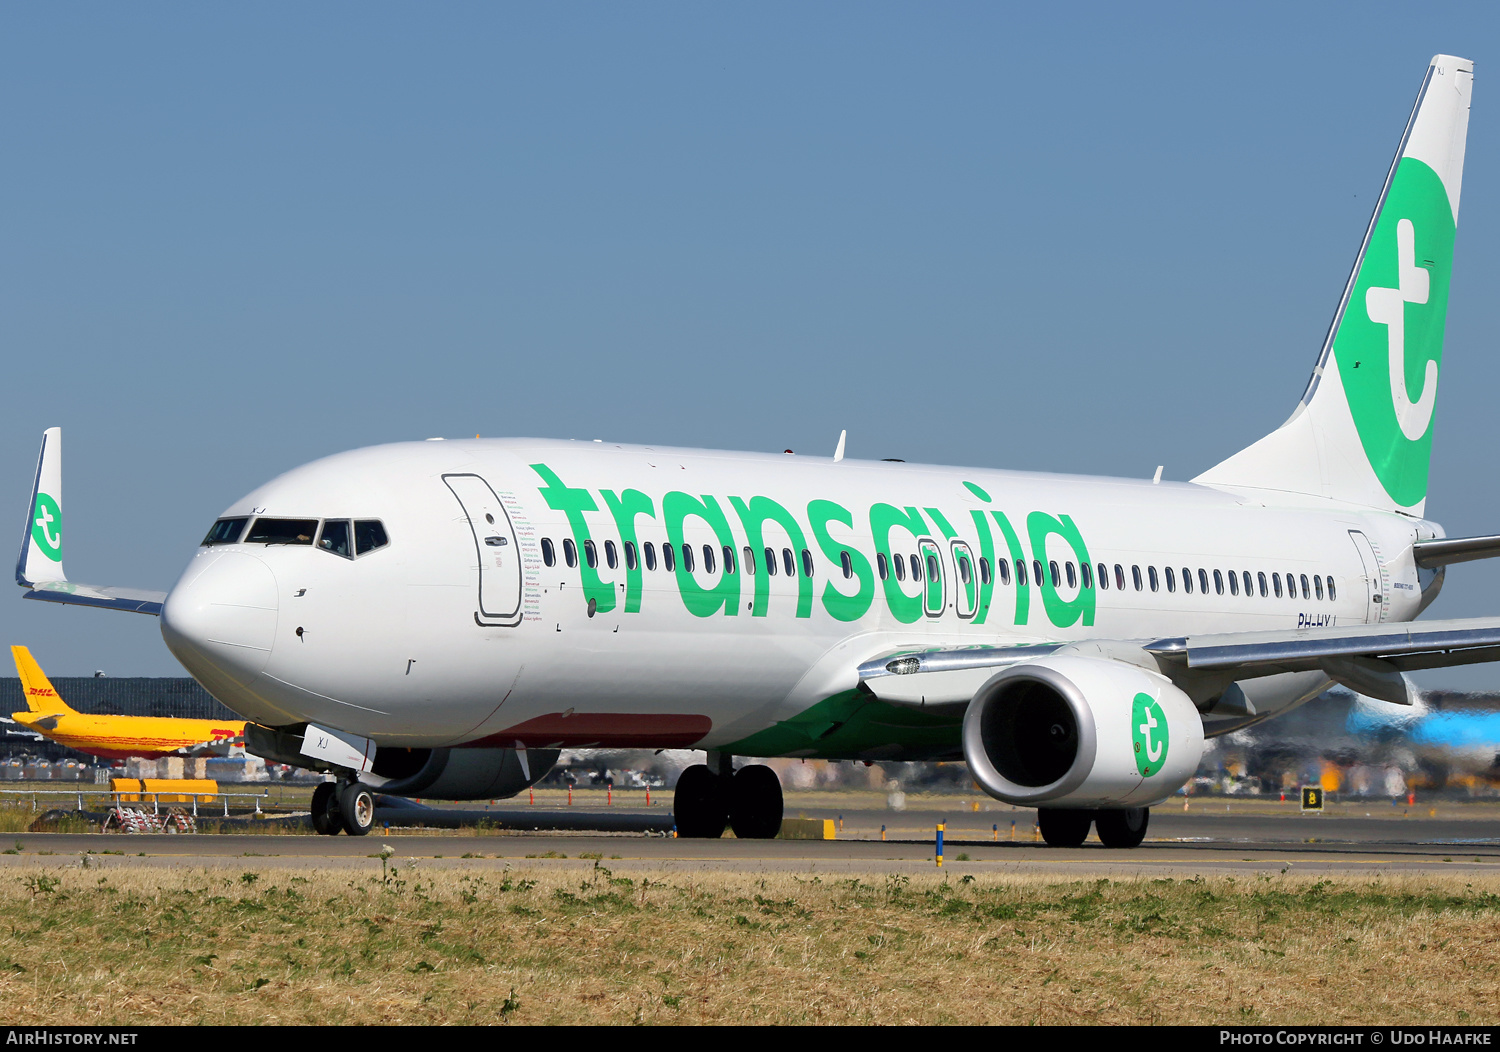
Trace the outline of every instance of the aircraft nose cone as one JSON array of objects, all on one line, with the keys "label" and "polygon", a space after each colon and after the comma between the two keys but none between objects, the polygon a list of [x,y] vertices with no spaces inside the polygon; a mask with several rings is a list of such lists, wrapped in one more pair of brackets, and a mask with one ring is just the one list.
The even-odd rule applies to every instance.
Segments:
[{"label": "aircraft nose cone", "polygon": [[243,686],[265,668],[274,643],[278,614],[278,586],[272,571],[263,561],[243,553],[225,552],[200,556],[166,598],[160,620],[164,640],[177,659],[202,682],[227,680]]}]

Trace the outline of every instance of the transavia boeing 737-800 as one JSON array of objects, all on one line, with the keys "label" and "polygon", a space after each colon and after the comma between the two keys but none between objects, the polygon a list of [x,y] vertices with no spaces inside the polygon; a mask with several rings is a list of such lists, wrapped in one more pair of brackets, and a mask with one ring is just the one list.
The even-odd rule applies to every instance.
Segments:
[{"label": "transavia boeing 737-800", "polygon": [[29,597],[157,614],[168,648],[213,695],[247,719],[246,747],[266,758],[334,772],[313,803],[319,830],[365,834],[374,820],[372,791],[457,800],[510,796],[542,777],[563,748],[702,748],[710,761],[682,773],[673,804],[680,836],[773,837],[781,824],[782,792],[773,770],[735,757],[961,760],[992,797],[1037,809],[1047,843],[1079,845],[1093,826],[1106,846],[1134,846],[1144,837],[1149,809],[1193,775],[1207,739],[1287,711],[1337,682],[1387,702],[1410,703],[1406,671],[1500,658],[1500,618],[1412,622],[1437,596],[1447,564],[1500,555],[1500,537],[1450,539],[1423,515],[1472,83],[1472,62],[1438,55],[1427,73],[1305,393],[1283,426],[1185,484],[843,459],[731,452],[525,439],[406,442],[334,455],[283,474],[227,508],[169,594],[70,584],[62,571],[60,432],[45,435],[17,574]]}]

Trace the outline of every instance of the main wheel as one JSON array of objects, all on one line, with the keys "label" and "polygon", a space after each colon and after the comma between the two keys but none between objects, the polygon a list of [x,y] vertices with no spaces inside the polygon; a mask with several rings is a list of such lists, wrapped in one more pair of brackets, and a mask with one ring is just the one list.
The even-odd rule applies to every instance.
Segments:
[{"label": "main wheel", "polygon": [[779,834],[783,816],[783,795],[778,775],[766,765],[747,765],[734,774],[729,795],[729,822],[737,839],[773,839]]},{"label": "main wheel", "polygon": [[374,812],[375,808],[373,796],[368,787],[356,782],[344,786],[339,792],[340,813],[345,830],[352,836],[363,836],[368,834],[374,825]]},{"label": "main wheel", "polygon": [[316,786],[312,797],[311,810],[311,822],[316,832],[321,835],[337,835],[343,828],[343,824],[336,783],[323,782]]},{"label": "main wheel", "polygon": [[1149,808],[1134,808],[1096,811],[1094,818],[1095,828],[1100,840],[1107,848],[1132,848],[1138,846],[1143,840],[1147,830],[1149,818]]},{"label": "main wheel", "polygon": [[707,765],[700,764],[688,767],[679,778],[674,794],[673,815],[679,838],[719,838],[723,834],[728,818],[726,796],[721,780]]},{"label": "main wheel", "polygon": [[1088,835],[1094,816],[1093,812],[1087,810],[1042,808],[1038,812],[1038,824],[1043,838],[1050,847],[1077,847],[1083,844]]}]

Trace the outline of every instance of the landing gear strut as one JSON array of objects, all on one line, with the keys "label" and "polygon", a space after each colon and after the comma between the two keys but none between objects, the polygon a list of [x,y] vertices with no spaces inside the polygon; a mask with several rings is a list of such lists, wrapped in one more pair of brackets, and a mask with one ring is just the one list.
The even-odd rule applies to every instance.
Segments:
[{"label": "landing gear strut", "polygon": [[688,767],[680,777],[674,795],[673,813],[679,838],[719,838],[729,825],[738,839],[771,839],[779,833],[783,815],[783,798],[779,779],[773,770],[763,765],[748,765],[734,772],[731,757],[720,753],[709,758],[718,762],[713,766],[701,764]]}]

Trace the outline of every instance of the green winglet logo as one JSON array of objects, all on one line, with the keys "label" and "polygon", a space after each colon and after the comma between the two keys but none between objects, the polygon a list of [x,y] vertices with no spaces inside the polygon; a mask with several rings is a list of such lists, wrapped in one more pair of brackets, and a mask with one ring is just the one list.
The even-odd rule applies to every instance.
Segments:
[{"label": "green winglet logo", "polygon": [[1453,213],[1442,181],[1429,166],[1410,157],[1401,161],[1371,237],[1333,347],[1348,405],[1368,461],[1388,495],[1400,506],[1413,507],[1426,497],[1433,421],[1444,334],[1455,231]]},{"label": "green winglet logo", "polygon": [[1166,762],[1169,746],[1169,732],[1164,712],[1158,702],[1147,693],[1142,692],[1135,696],[1132,709],[1132,734],[1135,760],[1139,772],[1144,778],[1160,771]]},{"label": "green winglet logo", "polygon": [[45,556],[55,562],[60,562],[62,557],[62,513],[59,505],[50,495],[38,492],[35,502],[31,535],[36,545]]}]

